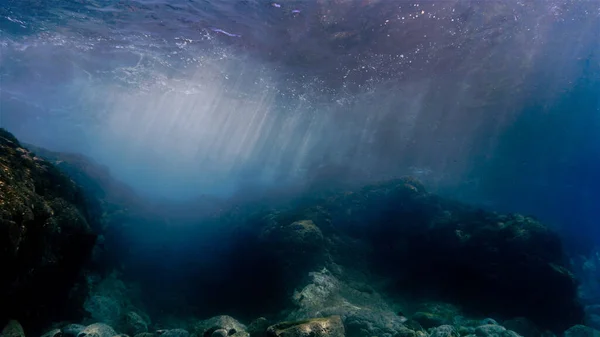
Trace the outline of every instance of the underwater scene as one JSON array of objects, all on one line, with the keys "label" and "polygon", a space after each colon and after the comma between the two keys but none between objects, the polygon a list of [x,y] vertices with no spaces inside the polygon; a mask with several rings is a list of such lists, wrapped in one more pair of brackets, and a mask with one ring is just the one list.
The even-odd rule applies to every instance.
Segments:
[{"label": "underwater scene", "polygon": [[0,337],[600,337],[600,0],[0,0]]}]

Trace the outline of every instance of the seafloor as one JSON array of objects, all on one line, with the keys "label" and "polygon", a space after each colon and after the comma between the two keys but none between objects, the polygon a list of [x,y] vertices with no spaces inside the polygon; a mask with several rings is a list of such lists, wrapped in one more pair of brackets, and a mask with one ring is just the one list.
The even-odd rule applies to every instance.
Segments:
[{"label": "seafloor", "polygon": [[[314,188],[292,196],[282,192],[258,198],[249,197],[226,200],[203,198],[184,206],[160,205],[146,201],[112,178],[106,169],[81,155],[52,152],[22,144],[8,132],[0,130],[0,325],[5,326],[1,336],[111,337],[116,336],[149,337],[268,336],[291,337],[345,336],[349,337],[470,336],[598,336],[600,306],[584,301],[593,284],[589,273],[593,260],[576,263],[566,255],[559,236],[534,218],[517,214],[500,214],[430,194],[420,182],[409,177],[349,188]],[[144,237],[164,237],[168,247],[158,247],[153,241],[141,246]],[[184,233],[176,240],[169,236],[173,232]],[[581,279],[587,270],[589,280]]]}]

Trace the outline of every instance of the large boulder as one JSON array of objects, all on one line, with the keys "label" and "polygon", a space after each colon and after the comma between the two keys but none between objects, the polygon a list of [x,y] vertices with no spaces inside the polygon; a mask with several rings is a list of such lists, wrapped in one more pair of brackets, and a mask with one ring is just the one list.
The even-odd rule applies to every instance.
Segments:
[{"label": "large boulder", "polygon": [[80,305],[80,298],[69,298],[69,291],[78,278],[80,270],[90,256],[96,239],[93,229],[98,227],[97,220],[88,210],[89,201],[79,187],[50,163],[40,158],[22,146],[17,139],[5,130],[0,129],[0,263],[2,270],[0,274],[0,321],[5,320],[9,314],[19,320],[31,333],[42,334],[42,328],[54,318],[63,314],[66,310],[75,311]]},{"label": "large boulder", "polygon": [[368,186],[356,191],[343,193],[321,200],[321,205],[331,213],[333,227],[370,243],[369,264],[376,271],[395,280],[394,291],[415,295],[436,293],[441,298],[454,301],[484,315],[493,312],[508,317],[525,316],[541,327],[559,332],[583,320],[583,310],[577,299],[577,282],[567,266],[564,252],[557,234],[535,219],[517,214],[499,214],[475,208],[428,193],[420,183],[409,177]]}]

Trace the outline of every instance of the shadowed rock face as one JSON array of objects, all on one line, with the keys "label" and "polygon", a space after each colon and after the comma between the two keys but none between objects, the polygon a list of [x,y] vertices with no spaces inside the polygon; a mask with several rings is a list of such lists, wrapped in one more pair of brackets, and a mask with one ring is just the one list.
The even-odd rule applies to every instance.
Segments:
[{"label": "shadowed rock face", "polygon": [[66,310],[78,310],[68,307],[70,290],[77,278],[80,270],[92,251],[96,238],[92,228],[97,228],[98,224],[88,210],[88,203],[79,187],[51,164],[27,150],[9,133],[0,128],[0,265],[2,269],[0,276],[0,320],[4,321],[10,318],[18,319],[25,327],[34,331]]},{"label": "shadowed rock face", "polygon": [[[414,179],[406,178],[381,183],[346,192],[326,192],[307,196],[291,206],[268,212],[258,221],[247,220],[245,233],[240,240],[247,242],[254,235],[262,238],[246,251],[260,252],[265,260],[279,263],[278,271],[263,276],[267,279],[274,274],[287,275],[288,285],[297,284],[306,272],[334,264],[375,273],[393,281],[393,286],[387,290],[394,293],[454,302],[479,315],[509,318],[520,316],[526,316],[544,328],[560,331],[582,320],[583,312],[576,295],[577,284],[573,275],[566,267],[565,258],[559,237],[544,225],[532,218],[516,214],[499,214],[478,209],[427,193],[424,187]],[[319,250],[307,244],[320,241]],[[307,259],[306,252],[311,252],[311,258]],[[314,261],[308,267],[305,261]]]}]

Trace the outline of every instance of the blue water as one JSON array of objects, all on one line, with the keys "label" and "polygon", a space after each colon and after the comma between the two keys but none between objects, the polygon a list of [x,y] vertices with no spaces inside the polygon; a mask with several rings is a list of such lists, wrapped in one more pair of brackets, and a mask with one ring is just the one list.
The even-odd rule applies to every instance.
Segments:
[{"label": "blue water", "polygon": [[[258,194],[274,188],[292,193],[308,186],[345,184],[353,186],[409,174],[418,177],[430,191],[494,210],[532,214],[560,231],[571,252],[587,255],[591,246],[600,245],[600,7],[599,1],[342,0],[280,1],[236,0],[0,0],[0,126],[15,134],[21,141],[54,150],[82,153],[107,166],[113,175],[146,198],[177,203],[208,195],[223,197]],[[141,274],[158,267],[164,274],[149,288],[160,289],[166,279],[193,290],[198,285],[182,279],[190,275],[167,273],[195,266],[212,267],[197,242],[188,240],[205,229],[180,230],[127,227],[139,241],[123,244],[132,249],[149,250],[135,264]]]},{"label": "blue water", "polygon": [[358,182],[405,174],[416,175],[437,191],[490,206],[533,213],[572,228],[593,229],[597,213],[600,134],[599,5],[595,2],[561,1],[506,2],[449,1],[163,1],[4,1],[0,9],[1,53],[1,125],[25,141],[57,150],[83,152],[109,166],[114,175],[143,193],[158,198],[183,199],[207,193],[227,195],[244,186],[298,185],[314,179],[325,166],[339,179]]}]

